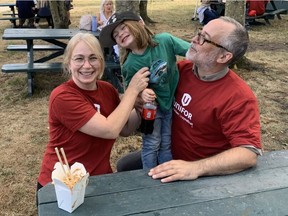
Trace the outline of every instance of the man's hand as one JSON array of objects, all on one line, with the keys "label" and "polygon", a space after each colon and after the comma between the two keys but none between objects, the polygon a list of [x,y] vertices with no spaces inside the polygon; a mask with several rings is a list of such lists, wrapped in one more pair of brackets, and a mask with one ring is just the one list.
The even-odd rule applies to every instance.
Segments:
[{"label": "man's hand", "polygon": [[161,182],[170,182],[180,180],[193,180],[198,178],[198,172],[199,168],[197,164],[197,162],[189,162],[181,160],[171,160],[171,161],[163,163],[164,164],[159,165],[156,167],[151,169],[148,174],[150,176],[154,179],[161,179]]},{"label": "man's hand", "polygon": [[173,160],[162,164],[150,170],[148,174],[150,176],[154,179],[161,179],[161,182],[169,182],[179,180],[194,180],[201,176],[221,175],[225,175],[239,172],[248,168],[255,166],[257,163],[257,154],[254,152],[244,147],[236,147],[227,150],[214,156],[203,159],[197,161],[193,161]]}]

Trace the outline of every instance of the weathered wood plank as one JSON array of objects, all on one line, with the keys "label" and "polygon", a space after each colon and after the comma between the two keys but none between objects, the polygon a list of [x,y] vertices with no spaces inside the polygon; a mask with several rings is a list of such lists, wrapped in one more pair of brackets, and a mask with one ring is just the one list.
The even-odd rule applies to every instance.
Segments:
[{"label": "weathered wood plank", "polygon": [[[171,216],[175,210],[184,208],[183,212],[196,209],[195,205],[204,209],[211,203],[215,208],[221,204],[221,200],[227,202],[237,202],[242,200],[244,205],[251,205],[245,201],[245,197],[249,196],[251,200],[263,199],[264,201],[267,194],[277,196],[279,190],[286,200],[288,195],[281,190],[288,190],[288,154],[286,150],[282,152],[277,152],[267,153],[260,159],[257,167],[249,170],[232,175],[223,176],[203,177],[193,181],[183,181],[164,184],[157,180],[153,180],[142,170],[92,177],[87,188],[84,204],[77,209],[77,214],[98,215],[132,215],[137,213],[156,212],[171,209]],[[50,185],[43,188],[39,194],[39,214],[41,215],[49,209],[53,209],[53,215],[65,215],[65,212],[57,208],[54,186]],[[277,207],[283,205],[283,202],[275,203],[271,202],[271,206]],[[88,212],[95,208],[95,212]],[[257,212],[257,208],[252,208]],[[270,160],[266,157],[269,155]]]}]

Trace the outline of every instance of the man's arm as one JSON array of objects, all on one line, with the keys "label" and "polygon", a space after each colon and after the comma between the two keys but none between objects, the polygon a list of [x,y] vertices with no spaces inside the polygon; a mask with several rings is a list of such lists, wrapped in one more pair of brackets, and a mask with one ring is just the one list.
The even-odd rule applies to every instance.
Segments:
[{"label": "man's arm", "polygon": [[236,147],[231,149],[230,149],[211,157],[197,161],[193,161],[173,160],[162,164],[150,170],[148,174],[150,176],[154,179],[161,179],[161,182],[169,182],[179,180],[192,180],[196,179],[201,176],[222,175],[236,173],[256,165],[257,163],[257,154],[250,150],[243,147]]}]

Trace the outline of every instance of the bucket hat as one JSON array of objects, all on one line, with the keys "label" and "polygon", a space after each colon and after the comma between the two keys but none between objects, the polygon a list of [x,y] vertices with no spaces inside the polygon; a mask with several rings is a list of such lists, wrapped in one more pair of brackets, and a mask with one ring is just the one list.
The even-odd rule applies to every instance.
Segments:
[{"label": "bucket hat", "polygon": [[121,23],[126,20],[132,20],[139,21],[142,19],[131,11],[124,11],[126,12],[119,13],[115,13],[111,16],[107,22],[106,26],[104,27],[100,33],[99,38],[100,44],[101,42],[102,47],[109,47],[115,45],[116,43],[112,35],[113,30]]}]

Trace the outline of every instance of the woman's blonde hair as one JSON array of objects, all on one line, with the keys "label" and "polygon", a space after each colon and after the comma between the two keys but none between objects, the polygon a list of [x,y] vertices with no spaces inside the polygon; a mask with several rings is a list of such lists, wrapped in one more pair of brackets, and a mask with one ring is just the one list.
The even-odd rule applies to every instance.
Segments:
[{"label": "woman's blonde hair", "polygon": [[63,70],[64,74],[71,76],[70,67],[70,63],[72,56],[73,51],[78,43],[82,41],[89,47],[99,60],[100,62],[100,72],[97,78],[97,79],[101,79],[102,76],[104,72],[105,67],[105,63],[103,53],[99,42],[97,38],[93,35],[89,33],[84,33],[80,32],[73,36],[69,41],[66,48],[65,49],[63,63]]},{"label": "woman's blonde hair", "polygon": [[[139,21],[126,20],[126,21],[122,22],[126,25],[130,32],[134,37],[138,48],[141,49],[147,46],[148,43],[148,46],[154,47],[158,45],[153,39],[154,34],[143,22]],[[123,55],[120,60],[120,61],[122,65],[125,61],[128,55],[131,50],[129,49],[125,49],[125,51]]]},{"label": "woman's blonde hair", "polygon": [[112,2],[112,7],[113,5],[112,11],[116,10],[115,9],[114,3],[113,0],[101,0],[100,7],[100,11],[104,12],[104,7],[105,3],[110,2]]}]

